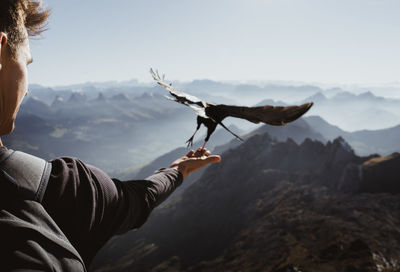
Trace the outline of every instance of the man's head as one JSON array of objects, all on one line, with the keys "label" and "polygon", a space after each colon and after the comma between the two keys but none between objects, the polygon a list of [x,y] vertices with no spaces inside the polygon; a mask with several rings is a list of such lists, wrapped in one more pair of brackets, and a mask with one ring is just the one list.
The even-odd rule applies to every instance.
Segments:
[{"label": "man's head", "polygon": [[10,133],[14,127],[14,122],[23,97],[27,94],[27,65],[33,61],[30,54],[28,37],[40,34],[43,31],[43,27],[49,15],[49,11],[41,8],[41,1],[27,0],[1,0],[0,3],[0,135],[4,135]]}]

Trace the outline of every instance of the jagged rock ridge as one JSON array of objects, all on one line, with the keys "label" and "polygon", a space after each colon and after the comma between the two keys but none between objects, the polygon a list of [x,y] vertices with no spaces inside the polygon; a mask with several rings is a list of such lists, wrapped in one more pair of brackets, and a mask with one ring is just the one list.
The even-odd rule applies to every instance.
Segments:
[{"label": "jagged rock ridge", "polygon": [[[400,228],[400,196],[384,190],[370,190],[366,194],[365,185],[370,184],[372,176],[368,174],[368,167],[374,167],[374,176],[382,171],[393,171],[389,175],[396,175],[400,164],[397,154],[387,158],[357,156],[341,137],[325,144],[307,139],[300,145],[289,139],[285,142],[275,142],[266,134],[253,136],[237,148],[229,150],[222,155],[222,163],[210,167],[201,178],[185,191],[182,196],[156,212],[141,230],[129,233],[121,238],[113,240],[99,256],[93,271],[309,271],[397,271],[400,267]],[[357,181],[351,173],[354,167],[363,167],[364,175],[356,175]],[[389,161],[389,166],[380,166]]]}]

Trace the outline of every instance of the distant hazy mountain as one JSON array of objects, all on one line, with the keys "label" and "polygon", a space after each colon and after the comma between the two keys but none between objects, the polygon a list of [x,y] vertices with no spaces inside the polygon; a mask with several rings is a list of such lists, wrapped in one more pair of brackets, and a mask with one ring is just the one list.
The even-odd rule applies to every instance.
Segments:
[{"label": "distant hazy mountain", "polygon": [[[15,133],[3,139],[10,148],[23,148],[23,150],[49,159],[55,156],[76,156],[109,172],[130,168],[133,173],[157,157],[178,147],[184,147],[186,141],[194,131],[196,116],[190,109],[167,100],[163,96],[168,93],[163,89],[152,84],[140,84],[136,82],[121,83],[110,82],[106,83],[90,83],[54,88],[49,88],[38,85],[30,86],[30,95],[25,99],[17,120]],[[174,86],[211,102],[231,104],[252,105],[282,105],[314,100],[314,104],[309,114],[319,114],[330,123],[354,132],[360,128],[383,127],[399,123],[399,100],[379,97],[367,92],[358,96],[338,88],[324,90],[314,86],[284,86],[272,84],[261,86],[218,82],[207,80],[197,80],[187,83],[173,82]],[[344,132],[335,134],[335,137],[341,135],[351,144],[358,154],[380,153],[387,154],[394,150],[398,150],[396,143],[396,133],[394,128],[382,134],[392,135],[390,140],[379,142],[380,132],[375,136],[369,132],[357,132],[361,136],[352,138]],[[271,135],[280,139],[290,136],[299,143],[307,137],[320,140],[333,139],[332,134],[328,137],[315,126],[311,126],[312,134],[298,123],[293,127],[266,127]],[[235,125],[243,131],[250,131],[261,127],[239,119],[228,118],[223,122],[227,125]],[[29,124],[33,119],[41,119],[41,124]],[[28,128],[36,129],[33,134]],[[305,129],[302,137],[300,129]]]},{"label": "distant hazy mountain", "polygon": [[[302,118],[296,121],[291,123],[286,126],[280,127],[265,125],[247,134],[243,134],[237,127],[232,126],[228,127],[244,139],[247,139],[255,135],[268,133],[276,140],[281,141],[285,141],[289,138],[293,139],[298,143],[300,143],[307,139],[319,140],[324,142],[326,141],[322,136],[322,135],[314,131]],[[188,152],[188,148],[181,147],[173,150],[159,157],[139,170],[135,169],[127,169],[113,173],[113,175],[123,180],[132,179],[142,179],[152,174],[157,169],[168,166],[177,158]],[[221,154],[227,150],[235,148],[243,143],[242,142],[233,137],[234,136],[223,129],[218,129],[213,135],[213,140],[205,146],[215,154]],[[184,184],[177,190],[171,198],[181,193],[189,187],[190,187],[192,183],[198,179],[207,168],[203,168],[188,177]],[[201,140],[194,143],[194,147],[200,147],[203,143]],[[199,137],[202,139],[205,137]]]},{"label": "distant hazy mountain", "polygon": [[[368,91],[358,95],[338,88],[323,89],[319,87],[310,85],[302,85],[294,86],[290,85],[268,84],[261,86],[250,84],[238,84],[208,80],[195,80],[191,82],[172,82],[173,86],[183,91],[196,96],[208,102],[217,103],[244,105],[248,106],[266,104],[276,105],[295,104],[312,101],[314,105],[309,114],[321,116],[330,123],[338,126],[347,131],[353,131],[365,129],[380,129],[394,126],[400,123],[400,99],[390,99],[377,96]],[[57,97],[61,97],[64,101],[68,101],[73,93],[80,93],[86,96],[88,100],[95,100],[100,92],[108,99],[122,94],[131,99],[146,93],[153,93],[159,95],[168,94],[164,89],[154,84],[140,84],[136,81],[128,82],[89,83],[55,88],[48,88],[37,85],[33,85],[30,90],[31,95],[36,97],[50,105]]]},{"label": "distant hazy mountain", "polygon": [[313,101],[314,105],[310,112],[313,115],[318,115],[332,124],[334,124],[347,131],[355,131],[365,129],[373,130],[387,128],[400,124],[400,99],[389,99],[376,96],[370,92],[366,92],[358,95],[353,94],[349,92],[342,92],[338,93],[329,99],[321,92],[299,102],[304,102]]},{"label": "distant hazy mountain", "polygon": [[90,100],[85,93],[77,92],[71,92],[69,97],[56,96],[50,105],[39,98],[31,96],[24,103],[17,118],[15,131],[2,139],[9,148],[18,149],[48,159],[58,156],[73,156],[95,165],[109,172],[119,169],[142,165],[147,162],[178,146],[183,146],[195,129],[195,114],[189,109],[167,100],[161,95],[146,94],[131,98],[122,93],[107,97],[97,94],[96,98]]},{"label": "distant hazy mountain", "polygon": [[[200,140],[194,143],[193,147],[183,147],[177,148],[159,157],[153,161],[139,169],[124,169],[119,171],[115,171],[112,175],[122,180],[126,180],[135,179],[141,180],[153,174],[155,170],[165,167],[169,167],[173,161],[179,158],[188,153],[189,149],[195,149],[202,146],[203,142],[204,141]],[[211,141],[207,144],[206,148],[212,151],[215,150],[215,146],[219,146],[226,143],[230,141],[235,142],[239,142],[233,135],[228,132],[224,129],[218,129],[213,135],[213,141]],[[189,176],[185,181],[173,194],[170,199],[171,199],[179,195],[189,187],[198,179],[207,168],[206,166],[198,171]],[[237,127],[231,126],[228,128],[233,131],[239,135],[243,134]],[[202,136],[201,139],[205,138],[205,136]],[[220,152],[218,149],[218,154]]]},{"label": "distant hazy mountain", "polygon": [[[298,143],[302,143],[306,139],[318,140],[322,142],[326,142],[326,139],[322,135],[306,122],[301,118],[297,120],[284,126],[277,126],[263,125],[256,129],[242,136],[242,138],[247,139],[255,135],[260,135],[267,133],[274,139],[278,141],[285,141],[290,138],[292,140]],[[218,146],[214,149],[214,153],[218,154],[230,149],[238,147],[242,143],[237,141],[233,140],[225,144]]]},{"label": "distant hazy mountain", "polygon": [[[400,129],[397,127],[391,129],[374,131],[346,132],[337,127],[331,125],[321,118],[317,116],[309,116],[311,117],[302,118],[283,127],[264,125],[253,131],[247,134],[242,134],[238,128],[231,127],[232,130],[237,132],[242,138],[247,139],[257,135],[261,135],[268,133],[275,141],[285,141],[290,138],[298,144],[302,143],[307,139],[316,140],[325,143],[336,138],[341,137],[346,140],[357,155],[364,156],[371,154],[378,153],[382,155],[388,155],[396,151],[400,153],[400,145],[398,140],[400,136]],[[124,180],[134,177],[136,179],[142,179],[150,175],[157,169],[168,166],[172,161],[186,153],[189,149],[182,147],[171,151],[161,156],[139,170],[138,169],[130,170],[126,170],[115,172],[114,175]],[[236,148],[242,143],[236,139],[232,139],[232,135],[228,133],[225,130],[221,129],[215,133],[212,143],[207,146],[214,154],[221,154],[227,150]],[[194,181],[200,177],[204,170],[202,170],[189,177],[183,186],[178,189],[178,195],[191,185]],[[202,142],[198,141],[193,146],[201,146]]]},{"label": "distant hazy mountain", "polygon": [[[140,169],[140,171],[136,174],[136,178],[142,179],[152,174],[156,170],[163,167],[167,167],[176,159],[184,155],[191,149],[195,149],[202,146],[204,142],[203,140],[199,140],[194,143],[192,147],[181,147],[173,150],[159,157],[148,165]],[[206,148],[212,151],[215,147],[226,143],[232,140],[239,142],[233,135],[225,130],[226,129],[221,128],[216,130],[213,135],[213,141],[208,142]],[[236,127],[230,125],[229,129],[240,135],[242,134],[242,131]],[[206,136],[200,136],[199,139],[204,139]]]},{"label": "distant hazy mountain", "polygon": [[323,142],[327,142],[323,135],[319,133],[318,129],[310,125],[303,119],[305,118],[301,118],[297,120],[284,126],[276,126],[264,125],[251,132],[246,136],[247,138],[251,137],[256,134],[263,134],[268,133],[270,136],[279,141],[285,141],[290,138],[296,142],[300,144],[306,139],[308,138],[313,140],[317,140]]},{"label": "distant hazy mountain", "polygon": [[[187,83],[178,83],[174,86],[181,89],[181,90],[197,96],[202,99],[208,100],[211,99],[211,102],[220,103],[224,103],[233,102],[237,104],[252,105],[256,104],[261,100],[269,99],[286,101],[288,103],[292,103],[301,100],[318,92],[324,91],[318,87],[309,85],[297,86],[272,84],[268,84],[262,87],[251,84],[242,84],[224,83],[208,80],[197,80]],[[213,98],[208,96],[209,94],[213,94],[213,96],[222,98],[223,100],[213,100]],[[228,98],[231,100],[226,100]]]},{"label": "distant hazy mountain", "polygon": [[253,106],[262,106],[266,105],[277,106],[287,106],[288,104],[282,101],[276,101],[272,99],[267,99],[263,100],[255,105]]},{"label": "distant hazy mountain", "polygon": [[[400,174],[400,163],[398,153],[386,158],[356,156],[349,145],[341,137],[325,144],[307,139],[300,145],[289,139],[285,142],[276,142],[266,134],[256,134],[241,145],[222,154],[222,162],[209,167],[202,176],[178,198],[154,212],[150,219],[141,229],[113,239],[98,256],[92,268],[93,271],[290,271],[376,271],[376,267],[382,266],[384,271],[396,271],[400,269],[400,232],[399,223],[400,187],[396,179]],[[385,184],[381,187],[381,177],[385,177]]]},{"label": "distant hazy mountain", "polygon": [[393,152],[400,152],[400,125],[391,128],[378,130],[365,130],[350,132],[345,131],[336,126],[331,125],[319,116],[310,116],[305,118],[305,120],[314,130],[322,135],[326,140],[331,140],[341,135],[353,148],[357,154],[362,155],[377,153],[383,155],[387,155]]}]

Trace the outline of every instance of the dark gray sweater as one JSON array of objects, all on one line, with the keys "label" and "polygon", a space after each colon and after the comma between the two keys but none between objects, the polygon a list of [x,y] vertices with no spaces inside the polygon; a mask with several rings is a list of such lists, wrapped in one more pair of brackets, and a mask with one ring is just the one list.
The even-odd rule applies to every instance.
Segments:
[{"label": "dark gray sweater", "polygon": [[102,171],[94,166],[88,165],[75,158],[60,158],[52,161],[52,172],[43,201],[44,207],[73,245],[81,255],[88,268],[90,263],[97,252],[113,235],[122,233],[139,227],[144,224],[152,210],[172,193],[182,182],[183,178],[181,173],[174,169],[160,169],[153,175],[143,180],[120,181],[116,179],[112,179]]}]

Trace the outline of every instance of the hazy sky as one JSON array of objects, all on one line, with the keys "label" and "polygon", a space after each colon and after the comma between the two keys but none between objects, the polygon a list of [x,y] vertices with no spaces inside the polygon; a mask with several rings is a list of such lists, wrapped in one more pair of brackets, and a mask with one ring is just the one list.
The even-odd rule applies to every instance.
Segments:
[{"label": "hazy sky", "polygon": [[189,80],[206,78],[217,80],[280,80],[346,84],[353,83],[367,84],[400,81],[400,1],[396,0],[204,0],[114,0],[110,1],[92,0],[44,0],[45,4],[53,9],[48,31],[44,35],[44,39],[30,41],[34,62],[30,68],[30,82],[46,85],[62,85],[92,81],[128,80],[135,78],[141,81],[150,81],[149,68],[154,67],[166,74],[168,79]]}]

